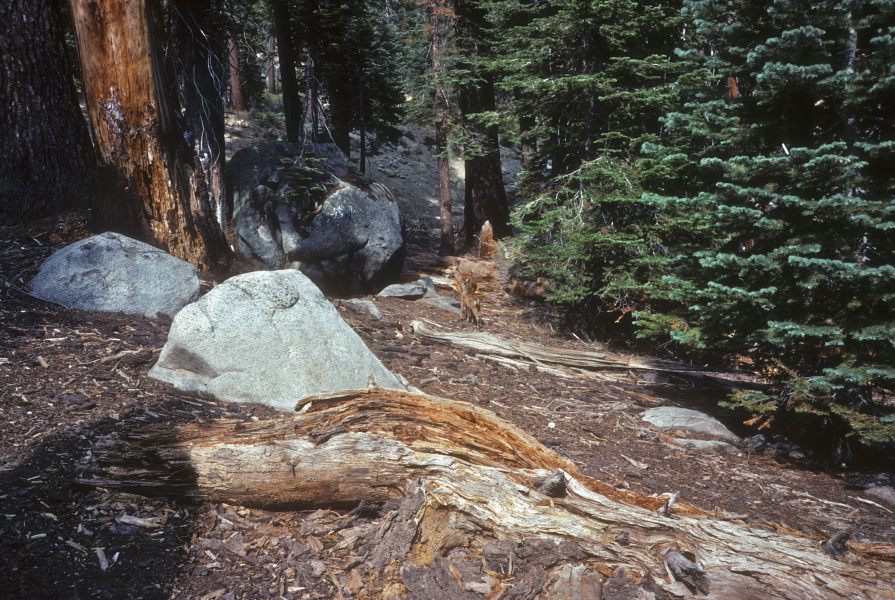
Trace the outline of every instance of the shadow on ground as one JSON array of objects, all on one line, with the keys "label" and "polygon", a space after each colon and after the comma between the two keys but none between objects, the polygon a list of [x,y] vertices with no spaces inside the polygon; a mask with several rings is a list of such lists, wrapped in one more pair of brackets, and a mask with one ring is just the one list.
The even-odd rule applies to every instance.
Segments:
[{"label": "shadow on ground", "polygon": [[189,543],[196,508],[192,506],[78,486],[79,464],[90,452],[95,438],[112,431],[119,423],[109,419],[82,428],[66,431],[39,445],[18,465],[0,474],[0,599],[85,600],[93,598],[143,600],[167,599],[187,560],[185,545]]}]

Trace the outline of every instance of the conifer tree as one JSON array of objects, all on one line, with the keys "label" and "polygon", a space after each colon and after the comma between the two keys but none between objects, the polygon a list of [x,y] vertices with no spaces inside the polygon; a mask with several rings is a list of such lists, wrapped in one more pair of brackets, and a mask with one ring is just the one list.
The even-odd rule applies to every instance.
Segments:
[{"label": "conifer tree", "polygon": [[311,0],[299,0],[295,2],[296,46],[304,55],[306,71],[305,86],[313,104],[316,94],[325,93],[331,127],[330,136],[346,155],[350,154],[350,132],[361,127],[380,132],[386,130],[398,117],[401,98],[393,60],[395,41],[383,13],[386,3],[381,0],[366,0],[362,2]]},{"label": "conifer tree", "polygon": [[892,157],[893,128],[891,96],[893,71],[891,2],[850,3],[837,0],[769,2],[694,0],[685,3],[696,25],[685,54],[699,66],[678,82],[688,100],[685,109],[665,118],[666,135],[661,145],[647,145],[652,184],[667,194],[652,196],[653,207],[670,218],[665,228],[675,234],[676,271],[665,280],[664,298],[680,302],[684,310],[642,315],[646,333],[668,330],[674,339],[696,349],[733,356],[746,356],[780,385],[775,394],[741,393],[734,400],[760,413],[819,415],[839,442],[836,451],[845,456],[845,432],[869,442],[890,441],[895,433],[895,418],[877,403],[881,393],[891,393],[895,384],[895,261],[893,235],[892,175],[881,165]]},{"label": "conifer tree", "polygon": [[498,32],[498,54],[489,67],[500,74],[499,85],[509,97],[508,107],[514,121],[527,127],[519,132],[520,141],[537,140],[537,151],[526,169],[522,191],[524,199],[516,208],[515,219],[522,232],[515,244],[526,270],[552,278],[551,298],[564,306],[568,324],[592,332],[620,319],[630,325],[628,314],[639,305],[645,285],[658,276],[665,255],[662,240],[657,237],[655,213],[638,201],[642,193],[636,153],[643,144],[659,140],[659,117],[676,105],[678,95],[672,84],[684,64],[674,58],[674,48],[687,23],[676,3],[650,0],[588,2],[564,0],[551,3],[491,2],[489,18]]}]

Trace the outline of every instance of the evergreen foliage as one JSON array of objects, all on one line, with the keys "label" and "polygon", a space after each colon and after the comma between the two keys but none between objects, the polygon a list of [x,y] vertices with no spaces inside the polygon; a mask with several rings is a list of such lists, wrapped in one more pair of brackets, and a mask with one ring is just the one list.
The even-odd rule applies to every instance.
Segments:
[{"label": "evergreen foliage", "polygon": [[326,2],[319,0],[294,0],[293,16],[295,21],[296,47],[303,53],[306,68],[311,67],[310,76],[301,78],[302,83],[320,86],[320,90],[326,97],[332,138],[345,153],[349,152],[349,133],[362,125],[368,129],[383,132],[398,120],[402,101],[396,70],[395,55],[396,40],[388,19],[390,4],[387,0],[378,0]]},{"label": "evergreen foliage", "polygon": [[498,50],[489,67],[501,75],[498,84],[507,94],[510,119],[523,126],[518,135],[538,138],[538,151],[524,176],[522,193],[529,199],[518,204],[514,216],[520,232],[513,243],[515,253],[524,258],[523,271],[551,277],[550,299],[564,306],[567,322],[580,330],[608,334],[605,325],[620,321],[630,324],[629,314],[641,305],[651,283],[665,271],[666,254],[654,211],[641,202],[643,173],[637,161],[637,150],[645,143],[659,141],[659,118],[678,104],[678,92],[672,84],[687,65],[673,56],[674,45],[687,23],[674,2],[628,0],[620,2],[567,0],[547,3],[488,2]]},{"label": "evergreen foliage", "polygon": [[240,84],[247,103],[251,107],[261,107],[266,88],[265,77],[268,67],[267,37],[272,28],[269,17],[270,9],[266,0],[239,0],[232,2],[224,17],[223,25],[231,38],[236,42],[239,48],[239,74]]},{"label": "evergreen foliage", "polygon": [[781,385],[775,395],[739,394],[732,399],[758,412],[794,411],[819,415],[827,422],[848,425],[850,434],[868,443],[885,442],[895,437],[895,419],[876,400],[895,386],[895,269],[892,177],[881,164],[892,156],[893,119],[891,87],[893,71],[891,2],[848,3],[839,1],[719,2],[715,0],[692,0],[685,4],[696,28],[681,55],[699,66],[678,83],[687,101],[683,110],[667,115],[663,143],[646,145],[646,168],[665,194],[650,196],[651,206],[668,218],[667,227],[676,231],[674,269],[655,298],[679,302],[680,311],[640,313],[647,333],[666,330],[674,339],[690,347],[747,358]]}]

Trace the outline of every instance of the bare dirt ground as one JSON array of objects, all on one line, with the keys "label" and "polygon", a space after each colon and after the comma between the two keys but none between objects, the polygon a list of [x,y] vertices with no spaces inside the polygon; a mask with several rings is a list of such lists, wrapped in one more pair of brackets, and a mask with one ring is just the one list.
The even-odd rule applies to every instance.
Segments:
[{"label": "bare dirt ground", "polygon": [[[271,415],[270,408],[189,398],[145,376],[164,343],[170,322],[140,316],[83,312],[47,303],[27,295],[23,288],[52,251],[89,234],[78,214],[16,228],[0,228],[0,450],[0,598],[80,600],[95,598],[236,600],[261,598],[318,599],[369,597],[357,572],[360,561],[343,543],[350,534],[374,526],[381,514],[327,510],[272,512],[227,505],[141,497],[78,485],[79,468],[98,438],[128,423],[186,422],[225,416],[253,419]],[[450,330],[473,330],[472,326],[453,314],[419,302],[374,297],[385,321],[341,299],[332,302],[386,366],[429,394],[467,401],[490,409],[576,463],[582,472],[615,486],[651,495],[680,491],[682,499],[723,516],[739,515],[750,527],[801,534],[813,544],[849,527],[855,541],[895,543],[895,503],[865,491],[867,481],[885,482],[886,473],[844,469],[826,463],[750,450],[744,442],[734,454],[705,454],[673,445],[667,435],[652,431],[640,417],[642,410],[662,404],[702,409],[717,416],[742,437],[754,435],[741,416],[716,408],[724,392],[683,379],[643,376],[561,378],[535,366],[508,368],[467,350],[431,342],[410,332],[409,322],[422,319]],[[544,312],[538,304],[505,295],[494,285],[482,298],[486,330],[512,338],[570,349],[594,350],[594,346],[555,331],[535,318]],[[412,222],[405,279],[413,280],[420,274],[438,275],[435,237],[425,235],[437,208],[404,190],[399,197]]]}]

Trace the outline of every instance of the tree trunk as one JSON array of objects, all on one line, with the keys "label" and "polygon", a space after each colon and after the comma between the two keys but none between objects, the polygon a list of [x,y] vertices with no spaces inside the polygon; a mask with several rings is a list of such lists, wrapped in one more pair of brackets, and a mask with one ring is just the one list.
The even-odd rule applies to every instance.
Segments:
[{"label": "tree trunk", "polygon": [[276,39],[274,35],[268,35],[268,68],[266,76],[267,92],[274,95],[277,93],[276,78],[276,74],[278,63],[276,45]]},{"label": "tree trunk", "polygon": [[0,4],[0,107],[0,198],[0,225],[35,219],[73,208],[85,208],[93,203],[96,192],[96,177],[93,151],[84,119],[78,107],[70,64],[66,55],[58,2],[54,0],[3,0]]},{"label": "tree trunk", "polygon": [[231,106],[234,111],[241,112],[245,112],[247,108],[241,84],[239,61],[239,52],[237,43],[233,37],[228,37],[228,48]]},{"label": "tree trunk", "polygon": [[296,144],[301,136],[301,128],[302,110],[296,73],[296,63],[289,7],[286,0],[274,0],[271,4],[277,45],[282,86],[282,95],[288,141]]},{"label": "tree trunk", "polygon": [[177,0],[175,4],[177,19],[173,25],[173,37],[177,59],[175,66],[179,99],[186,125],[185,138],[188,142],[197,168],[202,169],[205,189],[218,227],[226,234],[231,214],[224,183],[225,153],[225,122],[224,118],[225,78],[224,57],[226,53],[226,34],[207,25],[210,16],[220,9],[220,0]]},{"label": "tree trunk", "polygon": [[[467,127],[475,134],[482,146],[483,155],[473,156],[465,161],[465,240],[467,245],[471,245],[486,221],[491,223],[495,237],[500,239],[511,235],[509,207],[504,184],[499,149],[498,131],[496,126],[485,127],[480,124],[467,121]],[[485,111],[493,111],[495,107],[493,82],[486,80],[477,83],[463,86],[460,91],[460,101],[461,113],[465,117]]]},{"label": "tree trunk", "polygon": [[522,167],[527,170],[537,151],[537,138],[531,133],[536,124],[535,119],[529,116],[523,116],[519,118],[519,126],[521,134]]},{"label": "tree trunk", "polygon": [[220,420],[176,426],[139,426],[112,436],[94,446],[83,484],[157,495],[192,495],[204,500],[273,509],[366,506],[389,502],[381,518],[340,538],[352,555],[361,558],[364,583],[372,598],[592,598],[596,599],[698,597],[721,599],[783,598],[788,599],[891,598],[895,595],[890,546],[850,543],[838,560],[827,556],[816,541],[716,519],[685,502],[670,506],[667,500],[618,489],[579,474],[574,465],[491,412],[466,403],[391,390],[373,389],[311,398],[299,403],[307,412],[267,421]]},{"label": "tree trunk", "polygon": [[438,0],[428,0],[427,7],[432,71],[435,88],[432,93],[435,112],[435,131],[439,198],[441,230],[439,254],[443,256],[455,254],[452,206],[450,184],[450,166],[447,145],[447,99],[440,80],[443,72],[444,45],[439,22],[439,16],[443,9]]},{"label": "tree trunk", "polygon": [[181,115],[174,88],[166,79],[162,52],[157,43],[157,30],[160,25],[159,6],[155,0],[137,0],[129,2],[97,2],[86,0],[71,1],[90,119],[101,165],[107,178],[95,214],[99,226],[135,235],[202,269],[221,267],[227,263],[229,252],[210,201],[201,160],[185,142]]},{"label": "tree trunk", "polygon": [[470,247],[486,221],[491,222],[494,237],[499,239],[511,235],[509,207],[504,186],[499,149],[498,127],[486,126],[469,118],[474,114],[496,110],[495,89],[491,75],[482,72],[475,62],[477,58],[488,54],[488,44],[481,32],[485,22],[485,13],[468,2],[457,0],[455,5],[458,21],[458,28],[466,42],[466,57],[470,62],[464,66],[469,72],[468,81],[461,85],[459,91],[459,106],[466,128],[474,137],[478,146],[474,151],[475,155],[465,160],[465,199],[464,218],[465,244]]},{"label": "tree trunk", "polygon": [[358,89],[359,95],[358,111],[359,131],[359,171],[363,176],[366,172],[366,133],[365,110],[364,104],[365,100],[365,75],[362,68],[359,75]]}]

